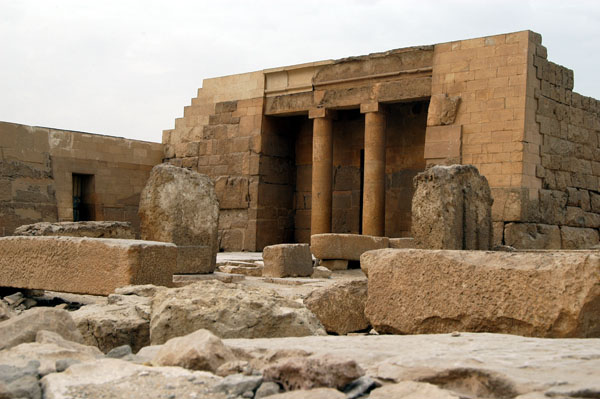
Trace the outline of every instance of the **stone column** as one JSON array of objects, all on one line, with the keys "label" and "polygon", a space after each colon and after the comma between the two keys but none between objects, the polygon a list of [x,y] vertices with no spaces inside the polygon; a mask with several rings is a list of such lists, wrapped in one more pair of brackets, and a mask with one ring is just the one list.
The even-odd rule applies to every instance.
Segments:
[{"label": "stone column", "polygon": [[373,103],[369,104],[361,104],[361,113],[365,114],[364,157],[363,212],[362,231],[363,235],[384,236],[385,232],[385,185],[386,117],[384,111],[378,103]]},{"label": "stone column", "polygon": [[331,233],[332,207],[332,176],[333,154],[332,120],[333,116],[332,112],[325,109],[314,109],[309,111],[309,118],[313,120],[313,142],[312,165],[312,183],[311,206],[311,234]]}]

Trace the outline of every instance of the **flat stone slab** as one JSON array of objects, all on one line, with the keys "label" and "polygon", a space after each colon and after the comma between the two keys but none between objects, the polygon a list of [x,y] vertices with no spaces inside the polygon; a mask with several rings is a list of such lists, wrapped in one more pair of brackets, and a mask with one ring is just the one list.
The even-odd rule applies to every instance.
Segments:
[{"label": "flat stone slab", "polygon": [[385,249],[366,253],[361,258],[361,266],[368,270],[368,297],[365,314],[377,332],[406,334],[441,333],[456,331],[491,332],[553,338],[576,337],[600,337],[600,288],[600,251],[547,251],[511,252],[397,249]]},{"label": "flat stone slab", "polygon": [[172,277],[176,267],[177,257],[177,247],[170,243],[136,240],[92,238],[48,236],[12,236],[0,238],[0,286],[30,289],[37,289],[95,295],[110,295],[116,288],[128,285],[151,284],[165,286],[173,286]]},{"label": "flat stone slab", "polygon": [[113,221],[83,221],[81,222],[58,222],[54,223],[46,222],[42,222],[20,226],[15,230],[13,235],[22,236],[66,236],[79,237],[102,238],[131,239],[135,239],[135,234],[129,222]]},{"label": "flat stone slab", "polygon": [[385,248],[389,248],[389,238],[385,237],[380,237],[365,235],[328,233],[324,234],[316,234],[311,236],[311,243],[310,248],[313,255],[319,259],[333,259],[356,260],[360,260],[360,256],[366,251]]}]

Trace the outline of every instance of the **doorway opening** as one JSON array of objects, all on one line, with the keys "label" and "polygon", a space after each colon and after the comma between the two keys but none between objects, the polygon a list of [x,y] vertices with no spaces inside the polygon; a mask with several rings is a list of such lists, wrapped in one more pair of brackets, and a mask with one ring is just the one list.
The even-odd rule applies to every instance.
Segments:
[{"label": "doorway opening", "polygon": [[72,174],[72,184],[73,192],[72,190],[73,204],[73,221],[77,222],[80,221],[91,221],[95,220],[95,210],[94,175],[84,174]]}]

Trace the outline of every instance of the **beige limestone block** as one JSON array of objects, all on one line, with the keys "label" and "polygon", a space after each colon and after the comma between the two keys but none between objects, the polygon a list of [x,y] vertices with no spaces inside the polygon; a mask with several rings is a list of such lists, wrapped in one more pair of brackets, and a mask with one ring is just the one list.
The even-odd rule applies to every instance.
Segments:
[{"label": "beige limestone block", "polygon": [[388,248],[390,240],[386,237],[379,237],[363,235],[349,234],[342,234],[328,233],[326,234],[317,234],[311,236],[311,251],[316,258],[323,259],[360,260],[360,256],[365,252],[370,250],[377,249]]},{"label": "beige limestone block", "polygon": [[276,245],[268,246],[263,249],[263,254],[264,266],[262,275],[268,277],[300,277],[311,276],[313,269],[312,258],[310,252],[310,248],[308,244],[280,244]]},{"label": "beige limestone block", "polygon": [[116,288],[132,284],[150,284],[171,286],[176,264],[177,248],[174,244],[136,240],[43,236],[39,237],[13,236],[0,238],[0,286],[100,295],[107,295],[113,292]]},{"label": "beige limestone block", "polygon": [[346,270],[348,269],[349,261],[345,259],[324,259],[326,260],[321,259],[319,265],[324,267],[332,271],[339,270]]},{"label": "beige limestone block", "polygon": [[403,238],[390,238],[389,241],[389,247],[391,248],[400,249],[415,248],[416,246],[414,238],[410,237],[407,237]]},{"label": "beige limestone block", "polygon": [[597,286],[600,279],[600,254],[594,251],[484,252],[480,251],[416,250],[397,250],[389,249],[365,253],[360,262],[369,268],[368,298],[365,313],[373,326],[379,332],[408,334],[425,333],[446,333],[454,331],[493,332],[542,337],[600,337],[600,316],[595,308],[600,298]]}]

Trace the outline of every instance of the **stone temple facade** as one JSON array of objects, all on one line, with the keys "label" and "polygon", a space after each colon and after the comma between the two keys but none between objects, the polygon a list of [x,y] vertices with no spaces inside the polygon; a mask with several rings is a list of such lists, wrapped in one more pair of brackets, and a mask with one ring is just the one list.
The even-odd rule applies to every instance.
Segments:
[{"label": "stone temple facade", "polygon": [[[154,147],[129,140],[134,156],[122,161],[109,161],[91,150],[77,153],[84,158],[95,157],[109,166],[138,172],[127,195],[106,196],[96,184],[94,206],[99,217],[121,220],[115,209],[127,210],[128,220],[132,218],[134,202],[152,165],[163,161],[203,173],[214,179],[220,204],[219,247],[223,250],[261,251],[265,246],[285,242],[309,242],[310,234],[332,232],[407,238],[411,233],[411,201],[414,193],[413,178],[432,164],[473,164],[488,180],[494,201],[492,209],[494,243],[524,248],[586,248],[599,244],[600,210],[600,102],[573,92],[574,72],[549,61],[540,35],[530,31],[513,33],[403,49],[355,57],[302,64],[204,80],[203,86],[171,130],[163,131],[162,156],[157,156]],[[13,189],[0,188],[0,221],[16,208],[24,194],[15,185],[15,174],[8,176],[3,165],[1,179],[11,182]],[[72,206],[57,198],[58,212],[48,208],[46,219],[72,220]],[[0,142],[4,165],[18,161],[19,151],[7,152],[1,133]],[[61,143],[59,133],[49,134],[50,151]],[[60,182],[72,174],[53,174],[57,186],[72,187]],[[126,203],[104,206],[103,200],[116,196]],[[43,172],[52,164],[53,155],[39,160]]]}]

